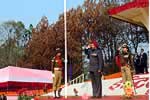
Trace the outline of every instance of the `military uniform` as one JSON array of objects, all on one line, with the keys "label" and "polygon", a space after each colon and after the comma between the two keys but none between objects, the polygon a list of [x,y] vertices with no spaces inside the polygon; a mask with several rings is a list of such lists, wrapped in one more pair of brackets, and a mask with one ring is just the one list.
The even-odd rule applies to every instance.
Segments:
[{"label": "military uniform", "polygon": [[132,81],[132,76],[131,71],[133,71],[133,62],[132,55],[129,53],[125,53],[127,54],[122,54],[120,57],[121,69],[123,81],[123,83],[127,81]]},{"label": "military uniform", "polygon": [[55,96],[56,98],[57,96],[56,95],[56,91],[58,91],[58,97],[60,97],[60,93],[61,87],[60,89],[62,77],[63,63],[63,59],[59,56],[55,55],[57,56],[53,57],[52,62],[54,76],[53,81],[53,88]]},{"label": "military uniform", "polygon": [[[133,83],[132,75],[134,71],[133,57],[129,51],[128,52],[124,52],[123,49],[120,53],[120,57],[121,71],[122,73],[123,87],[125,94],[126,97],[126,90],[125,83],[127,82],[131,82],[132,88],[134,84]],[[128,49],[127,45],[123,45],[122,48],[127,48]]]}]

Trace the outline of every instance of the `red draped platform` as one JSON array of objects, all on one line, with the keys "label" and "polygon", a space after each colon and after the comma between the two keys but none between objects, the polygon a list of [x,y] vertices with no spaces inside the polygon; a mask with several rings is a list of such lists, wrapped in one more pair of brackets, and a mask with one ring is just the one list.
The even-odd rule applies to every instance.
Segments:
[{"label": "red draped platform", "polygon": [[50,89],[52,86],[52,72],[48,71],[32,69],[16,67],[12,66],[10,66],[0,69],[0,93],[5,92],[18,92],[22,90],[26,90],[24,91],[31,90],[38,90],[46,88],[46,89]]}]

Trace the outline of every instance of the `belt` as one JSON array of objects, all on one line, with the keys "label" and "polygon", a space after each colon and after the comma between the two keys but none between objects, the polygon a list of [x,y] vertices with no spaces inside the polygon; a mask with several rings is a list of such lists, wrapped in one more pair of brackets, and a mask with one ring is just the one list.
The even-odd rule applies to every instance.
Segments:
[{"label": "belt", "polygon": [[62,71],[62,68],[54,68],[54,70],[58,71]]}]

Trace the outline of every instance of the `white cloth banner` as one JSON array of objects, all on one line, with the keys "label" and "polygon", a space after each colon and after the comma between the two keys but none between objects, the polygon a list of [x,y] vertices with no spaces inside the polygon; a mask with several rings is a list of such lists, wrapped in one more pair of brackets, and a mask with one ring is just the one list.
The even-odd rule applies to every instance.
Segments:
[{"label": "white cloth banner", "polygon": [[[116,79],[102,80],[102,92],[103,90],[102,94],[107,96],[110,95],[122,95],[124,94],[123,89],[122,78],[114,78]],[[149,91],[149,75],[147,74],[143,74],[145,75],[135,75],[134,78],[134,85],[138,96],[139,95],[148,95]],[[73,90],[74,90],[75,87],[78,92],[78,95],[81,96],[85,94],[89,95],[90,97],[92,94],[92,89],[91,82],[83,82],[85,83],[81,83],[68,86],[67,88],[68,94],[67,92],[68,96],[74,96],[75,94]],[[64,94],[64,89],[63,87],[62,94],[63,96]],[[49,95],[51,94],[46,94]]]}]

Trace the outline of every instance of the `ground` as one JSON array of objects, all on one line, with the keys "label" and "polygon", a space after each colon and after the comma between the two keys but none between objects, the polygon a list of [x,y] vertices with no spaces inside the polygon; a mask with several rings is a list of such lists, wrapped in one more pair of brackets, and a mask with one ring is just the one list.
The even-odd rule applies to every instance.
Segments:
[{"label": "ground", "polygon": [[[63,97],[58,99],[54,99],[53,97],[40,97],[40,99],[37,99],[37,100],[149,100],[149,97],[144,95],[136,96],[131,99],[126,99],[123,97],[122,96],[106,96],[101,98],[101,99],[91,99],[90,97],[89,98],[83,98],[83,97],[69,97],[66,99]],[[36,99],[35,100],[36,100]]]}]

